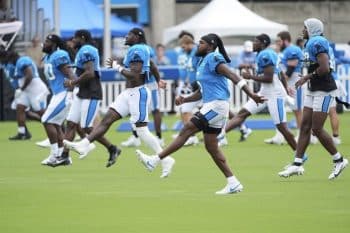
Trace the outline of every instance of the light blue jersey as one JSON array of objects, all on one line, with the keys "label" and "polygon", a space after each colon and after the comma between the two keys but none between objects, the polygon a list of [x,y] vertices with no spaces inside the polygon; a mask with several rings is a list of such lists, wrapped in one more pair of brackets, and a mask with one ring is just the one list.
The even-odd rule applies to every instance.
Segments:
[{"label": "light blue jersey", "polygon": [[273,49],[269,48],[266,48],[258,53],[256,59],[257,74],[263,74],[265,68],[269,66],[273,66],[274,68],[274,72],[276,75],[279,71],[279,70],[277,66],[278,57],[276,53]]},{"label": "light blue jersey", "polygon": [[17,79],[21,79],[25,77],[24,72],[27,67],[30,67],[32,70],[33,74],[33,78],[39,78],[39,75],[37,67],[33,60],[28,56],[23,56],[18,59],[16,63],[16,67],[14,73],[14,78]]},{"label": "light blue jersey", "polygon": [[[97,48],[87,44],[88,45],[83,45],[79,50],[76,55],[75,61],[75,65],[78,69],[83,70],[84,70],[84,64],[90,61],[93,61],[94,66],[94,70],[97,72],[100,72],[100,60]],[[81,74],[76,74],[79,75]]]},{"label": "light blue jersey", "polygon": [[290,45],[283,50],[283,52],[281,56],[281,63],[285,66],[283,67],[288,67],[288,61],[291,60],[298,60],[298,63],[294,70],[294,72],[299,73],[301,73],[302,64],[303,56],[302,50],[297,46],[295,45]]},{"label": "light blue jersey", "polygon": [[197,51],[198,47],[196,44],[189,53],[186,53],[183,49],[179,54],[178,58],[179,72],[179,79],[183,81],[184,82],[192,83],[196,81],[196,76],[197,70],[196,70],[198,62],[199,62],[200,58],[195,55]]},{"label": "light blue jersey", "polygon": [[150,50],[148,45],[144,44],[135,44],[129,48],[127,54],[124,59],[123,63],[126,68],[130,68],[130,64],[134,62],[140,62],[143,64],[141,73],[146,75],[146,80],[149,79],[150,65]]},{"label": "light blue jersey", "polygon": [[226,78],[222,75],[221,75],[216,72],[217,66],[221,64],[226,62],[224,58],[221,53],[215,52],[211,52],[204,57],[199,63],[197,69],[197,80],[201,88],[202,97],[203,103],[207,103],[216,100],[229,100],[229,95],[228,82]]},{"label": "light blue jersey", "polygon": [[325,37],[321,36],[313,36],[306,42],[305,47],[304,54],[304,58],[308,67],[308,73],[313,73],[317,69],[319,65],[317,61],[317,56],[322,53],[326,53],[329,58],[329,67],[331,71],[328,75],[323,75],[325,76],[319,77],[311,78],[308,87],[310,91],[322,91],[329,92],[337,89],[334,79],[333,75],[336,69],[335,64],[334,54],[332,50],[330,50],[330,46],[329,42]]},{"label": "light blue jersey", "polygon": [[53,94],[55,95],[63,91],[66,91],[66,89],[63,84],[64,84],[65,77],[63,73],[60,70],[60,66],[68,64],[72,63],[71,62],[69,56],[67,52],[63,50],[57,50],[51,54],[44,57],[44,72],[45,76],[48,81],[50,88],[51,89]]},{"label": "light blue jersey", "polygon": [[9,81],[11,86],[13,89],[17,89],[19,87],[18,80],[14,78],[15,66],[13,64],[9,63],[10,64],[3,65],[4,75],[5,73],[5,78]]}]

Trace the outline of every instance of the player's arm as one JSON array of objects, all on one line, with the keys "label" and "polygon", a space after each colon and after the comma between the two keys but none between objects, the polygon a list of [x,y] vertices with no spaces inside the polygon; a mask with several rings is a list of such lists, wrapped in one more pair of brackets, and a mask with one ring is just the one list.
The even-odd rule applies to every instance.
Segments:
[{"label": "player's arm", "polygon": [[83,66],[84,72],[77,78],[72,81],[71,80],[71,85],[73,85],[74,86],[83,82],[87,82],[87,81],[92,79],[95,78],[94,62],[92,61],[88,61],[83,64]]},{"label": "player's arm", "polygon": [[287,61],[287,68],[285,72],[285,75],[288,77],[286,78],[291,78],[292,75],[299,62],[299,60],[297,59],[291,59]]},{"label": "player's arm", "polygon": [[326,53],[320,53],[316,56],[317,62],[319,65],[313,72],[306,75],[300,78],[296,83],[296,88],[300,87],[310,79],[313,78],[321,78],[328,75],[330,71],[329,61],[328,54]]},{"label": "player's arm", "polygon": [[274,74],[274,67],[273,65],[269,65],[263,68],[263,74],[259,75],[254,75],[250,73],[246,72],[242,72],[242,77],[245,79],[250,79],[258,82],[265,83],[272,83]]},{"label": "player's arm", "polygon": [[20,88],[22,91],[25,90],[28,85],[29,85],[33,78],[33,71],[31,67],[32,66],[28,66],[24,68],[24,82],[22,87]]},{"label": "player's arm", "polygon": [[68,83],[68,85],[67,85],[69,89],[68,90],[68,91],[72,91],[73,89],[73,85],[69,85],[69,83],[72,83],[76,77],[76,76],[73,71],[70,65],[68,64],[63,64],[58,67],[58,68],[63,74],[66,78],[68,80],[64,81]]},{"label": "player's arm", "polygon": [[152,59],[151,61],[150,59],[150,70],[151,72],[154,76],[157,82],[158,84],[160,80],[160,74],[158,68]]},{"label": "player's arm", "polygon": [[191,95],[186,97],[180,96],[176,97],[175,102],[176,105],[180,105],[184,103],[190,102],[194,102],[199,100],[203,97],[202,96],[200,89],[197,89],[196,91],[191,94]]},{"label": "player's arm", "polygon": [[259,103],[264,102],[264,98],[255,94],[253,91],[251,91],[247,84],[247,82],[243,79],[242,79],[231,70],[226,64],[222,63],[216,67],[216,69],[217,73],[222,75],[229,79],[230,80],[242,90],[251,98],[257,103]]}]

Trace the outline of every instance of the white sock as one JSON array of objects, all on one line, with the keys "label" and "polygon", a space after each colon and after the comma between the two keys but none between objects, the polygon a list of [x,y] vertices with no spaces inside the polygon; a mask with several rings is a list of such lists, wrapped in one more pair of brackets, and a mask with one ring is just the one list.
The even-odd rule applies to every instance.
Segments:
[{"label": "white sock", "polygon": [[333,160],[338,160],[342,157],[340,153],[338,152],[332,156]]},{"label": "white sock", "polygon": [[59,156],[58,155],[58,143],[55,143],[50,145],[51,151],[51,153],[49,153],[55,157]]},{"label": "white sock", "polygon": [[150,132],[147,126],[143,126],[145,127],[137,127],[136,129],[137,133],[141,140],[145,142],[156,154],[159,154],[162,150],[161,146],[160,146],[159,142],[155,136]]},{"label": "white sock", "polygon": [[58,150],[58,156],[62,156],[61,155],[64,149],[64,147],[59,147]]},{"label": "white sock", "polygon": [[227,181],[230,185],[231,184],[239,183],[238,179],[234,176],[230,176],[232,177],[227,177]]},{"label": "white sock", "polygon": [[245,123],[241,124],[240,129],[241,130],[244,132],[248,129],[247,128],[245,124],[243,124]]},{"label": "white sock", "polygon": [[23,126],[19,126],[18,129],[18,133],[23,134],[27,133],[26,132],[25,127]]},{"label": "white sock", "polygon": [[303,159],[301,158],[295,157],[294,161],[295,163],[299,163],[302,164],[303,163]]}]

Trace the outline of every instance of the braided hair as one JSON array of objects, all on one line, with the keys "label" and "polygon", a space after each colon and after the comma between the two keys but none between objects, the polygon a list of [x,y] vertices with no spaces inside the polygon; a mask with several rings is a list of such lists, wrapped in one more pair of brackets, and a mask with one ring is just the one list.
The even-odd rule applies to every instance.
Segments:
[{"label": "braided hair", "polygon": [[222,54],[225,59],[227,63],[230,63],[231,61],[229,57],[228,56],[223,44],[222,40],[217,34],[211,33],[207,35],[206,35],[201,38],[203,40],[214,47],[214,49],[215,51],[217,47],[219,51]]}]

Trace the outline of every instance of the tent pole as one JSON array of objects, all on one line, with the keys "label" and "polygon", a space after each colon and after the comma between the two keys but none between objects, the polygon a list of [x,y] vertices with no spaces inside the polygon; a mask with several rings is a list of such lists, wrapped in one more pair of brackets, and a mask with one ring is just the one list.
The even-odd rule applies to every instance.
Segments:
[{"label": "tent pole", "polygon": [[55,9],[53,9],[54,15],[54,33],[58,35],[60,35],[60,0],[54,0],[53,8]]},{"label": "tent pole", "polygon": [[103,59],[102,64],[103,62],[103,65],[107,58],[111,57],[111,43],[110,18],[111,13],[110,6],[110,0],[104,0],[104,28],[103,47]]}]

